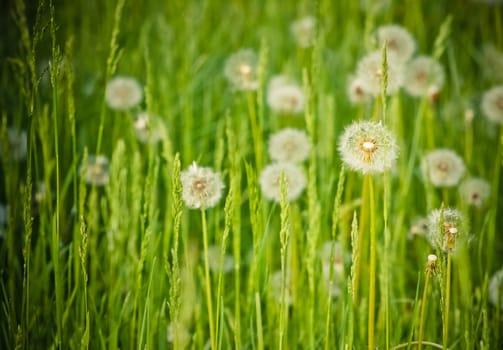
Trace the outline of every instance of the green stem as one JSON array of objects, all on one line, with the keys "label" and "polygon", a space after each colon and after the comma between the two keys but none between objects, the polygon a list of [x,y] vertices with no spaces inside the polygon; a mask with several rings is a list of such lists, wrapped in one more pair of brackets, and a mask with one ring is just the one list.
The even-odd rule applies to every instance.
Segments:
[{"label": "green stem", "polygon": [[256,314],[257,338],[258,346],[257,345],[258,350],[263,350],[264,348],[263,334],[262,319],[261,306],[259,292],[255,293]]},{"label": "green stem", "polygon": [[443,349],[445,350],[447,349],[448,339],[449,314],[450,299],[451,277],[451,253],[449,252],[447,256],[447,270],[446,274],[445,305],[445,312],[443,328]]},{"label": "green stem", "polygon": [[256,166],[257,169],[262,169],[262,142],[260,126],[258,121],[255,107],[254,96],[253,92],[248,93],[248,109],[253,142]]},{"label": "green stem", "polygon": [[212,350],[216,349],[215,337],[214,328],[213,308],[212,303],[211,285],[209,269],[208,244],[207,226],[205,209],[203,208],[201,211],[202,222],[203,238],[204,249],[205,267],[205,282],[208,313],[211,348]]},{"label": "green stem", "polygon": [[427,299],[428,291],[430,276],[430,272],[428,271],[427,270],[425,278],[425,282],[423,294],[421,304],[419,323],[418,344],[418,350],[422,349],[423,342],[424,326],[424,320],[426,308]]},{"label": "green stem", "polygon": [[[360,213],[360,217],[358,229],[358,249],[360,255],[363,251],[363,239],[364,233],[365,221],[368,209],[366,200],[367,196],[368,189],[368,185],[370,181],[370,176],[365,176],[362,191],[362,197],[363,201]],[[360,278],[361,266],[361,262],[362,260],[360,256],[358,263],[355,267],[354,272],[354,280],[353,301],[353,305],[356,306],[357,304]]]},{"label": "green stem", "polygon": [[375,316],[376,275],[376,233],[375,228],[374,195],[374,191],[372,178],[367,174],[368,179],[369,189],[370,219],[370,274],[369,299],[368,322],[368,350],[374,350],[374,338]]}]

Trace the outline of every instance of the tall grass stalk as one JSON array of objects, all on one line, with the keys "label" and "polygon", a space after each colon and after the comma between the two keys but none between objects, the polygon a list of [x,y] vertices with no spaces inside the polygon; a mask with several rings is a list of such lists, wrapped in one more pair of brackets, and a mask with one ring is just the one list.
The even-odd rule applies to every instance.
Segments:
[{"label": "tall grass stalk", "polygon": [[443,349],[446,350],[448,347],[449,323],[450,302],[451,290],[451,281],[452,259],[451,254],[449,251],[447,254],[447,264],[445,278],[445,304],[444,308],[443,331]]},{"label": "tall grass stalk", "polygon": [[369,189],[370,225],[370,259],[369,266],[370,264],[369,289],[368,324],[368,346],[369,350],[373,350],[374,348],[375,309],[376,287],[376,254],[377,250],[376,233],[374,188],[373,181],[370,175],[365,175],[368,177]]},{"label": "tall grass stalk", "polygon": [[288,188],[285,174],[283,172],[280,177],[280,206],[281,210],[280,217],[281,215],[280,240],[281,277],[281,293],[279,329],[279,344],[278,348],[281,350],[289,346],[284,342],[287,334],[287,319],[288,305],[286,301],[286,297],[287,287],[289,283],[287,275],[286,266],[287,251],[290,234],[290,207],[288,201]]},{"label": "tall grass stalk", "polygon": [[210,273],[209,268],[208,245],[208,238],[207,227],[206,212],[204,208],[201,211],[201,216],[203,239],[204,250],[205,268],[205,283],[206,299],[208,314],[208,318],[210,338],[211,349],[214,350],[216,349],[216,340],[213,309]]}]

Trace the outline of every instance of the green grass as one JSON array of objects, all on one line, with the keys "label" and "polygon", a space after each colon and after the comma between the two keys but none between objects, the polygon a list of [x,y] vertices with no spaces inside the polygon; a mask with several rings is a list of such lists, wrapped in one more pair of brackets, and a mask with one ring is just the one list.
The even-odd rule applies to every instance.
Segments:
[{"label": "green grass", "polygon": [[[486,120],[479,106],[483,92],[503,82],[500,77],[483,74],[482,47],[488,42],[503,51],[502,7],[471,2],[395,0],[384,13],[365,12],[358,1],[256,1],[39,1],[10,0],[4,7],[2,25],[0,96],[1,173],[0,202],[9,206],[0,241],[0,349],[119,349],[235,349],[365,349],[370,342],[380,349],[406,348],[495,349],[503,346],[501,311],[488,302],[488,280],[503,264],[499,227],[503,226],[500,191],[503,128]],[[446,82],[435,105],[402,92],[355,107],[347,99],[346,84],[359,59],[375,47],[370,36],[379,25],[397,23],[408,29],[417,41],[417,52],[438,58],[446,70]],[[269,135],[288,125],[306,130],[312,145],[309,160],[303,165],[308,184],[300,199],[287,203],[285,180],[280,204],[266,200],[258,184],[261,169],[271,162],[266,150]],[[355,119],[381,119],[396,134],[400,150],[396,170],[369,178],[343,167],[337,148],[339,134]],[[463,157],[468,174],[487,179],[492,184],[489,202],[479,209],[464,205],[455,188],[440,190],[422,182],[420,160],[430,149],[443,147],[454,150]],[[136,78],[146,88],[141,108],[163,118],[162,141],[151,145],[138,142],[132,128],[135,111],[112,111],[104,101],[106,81],[118,73]],[[435,250],[424,237],[408,237],[413,220],[443,206],[458,207],[468,219],[469,242],[450,255]],[[221,173],[225,184],[223,199],[214,207],[204,211],[187,209],[182,201],[180,175],[194,160]],[[267,84],[271,76],[286,73],[302,84],[307,101],[303,116],[283,117],[272,112],[266,102]],[[259,89],[254,92],[235,92],[222,74],[226,58],[241,48],[253,48],[259,55]],[[90,154],[104,153],[110,160],[110,183],[103,187],[88,185],[78,170]],[[330,285],[340,287],[338,296],[329,295],[322,269],[321,246],[331,239],[342,246],[342,279],[332,269]],[[309,13],[319,21],[315,47],[298,49],[289,31],[290,22]],[[233,255],[235,267],[230,273],[206,270],[205,245],[221,245],[221,257]],[[15,160],[8,139],[8,127],[27,131],[27,159]],[[424,274],[429,253],[439,255],[436,273]],[[281,271],[279,296],[271,282],[275,271]],[[473,123],[465,123],[465,112],[469,107],[474,113]],[[47,195],[40,201],[35,198],[41,182]]]}]

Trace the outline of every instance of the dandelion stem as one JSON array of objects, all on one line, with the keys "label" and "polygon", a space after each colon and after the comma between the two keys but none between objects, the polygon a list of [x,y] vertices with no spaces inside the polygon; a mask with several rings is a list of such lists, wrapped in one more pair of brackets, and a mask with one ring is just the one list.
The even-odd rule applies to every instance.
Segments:
[{"label": "dandelion stem", "polygon": [[[362,193],[362,197],[363,201],[360,213],[359,227],[358,236],[358,251],[360,255],[363,250],[363,241],[364,229],[365,225],[364,224],[368,209],[366,200],[368,189],[368,184],[370,180],[370,176],[365,176],[363,186]],[[361,258],[360,258],[354,269],[354,278],[353,301],[353,305],[356,306],[357,304],[360,278],[361,264]]]},{"label": "dandelion stem", "polygon": [[428,269],[425,275],[425,282],[422,299],[421,304],[420,314],[419,321],[418,344],[418,350],[422,349],[423,342],[424,326],[424,320],[426,308],[427,299],[429,284],[430,276],[430,272]]},{"label": "dandelion stem", "polygon": [[368,350],[374,350],[374,335],[375,317],[376,273],[376,240],[374,202],[374,190],[372,178],[367,174],[368,179],[369,191],[370,217],[370,276],[369,299],[368,322]]},{"label": "dandelion stem", "polygon": [[204,207],[201,211],[202,224],[203,238],[204,249],[205,267],[205,275],[206,293],[208,313],[209,326],[211,346],[212,350],[216,350],[216,345],[215,340],[213,310],[211,292],[211,285],[209,269],[208,243],[206,215]]},{"label": "dandelion stem", "polygon": [[445,299],[445,312],[443,328],[443,349],[445,350],[447,349],[448,339],[449,314],[450,299],[451,277],[451,254],[452,253],[448,252],[447,257],[447,267],[446,276]]}]

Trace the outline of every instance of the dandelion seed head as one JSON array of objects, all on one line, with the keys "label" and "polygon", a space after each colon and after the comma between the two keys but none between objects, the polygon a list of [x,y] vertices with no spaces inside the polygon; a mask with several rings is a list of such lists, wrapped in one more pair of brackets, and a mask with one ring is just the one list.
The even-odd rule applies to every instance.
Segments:
[{"label": "dandelion seed head", "polygon": [[465,166],[463,160],[454,151],[447,149],[439,149],[432,151],[424,156],[421,165],[423,176],[432,184],[437,187],[451,187],[458,184],[465,171]]},{"label": "dandelion seed head", "polygon": [[461,235],[466,235],[463,216],[461,214],[457,209],[449,208],[437,209],[432,211],[428,217],[429,222],[428,227],[429,239],[433,247],[435,247],[447,252],[452,252],[456,249],[457,242]]},{"label": "dandelion seed head", "polygon": [[304,131],[290,128],[286,128],[272,135],[269,140],[269,146],[268,148],[270,157],[275,161],[294,162],[301,162],[305,160],[309,157],[310,143],[307,135]]},{"label": "dandelion seed head", "polygon": [[391,24],[379,27],[376,31],[379,47],[382,47],[386,42],[387,52],[393,55],[398,63],[405,63],[410,59],[416,48],[416,44],[412,35],[404,28],[398,25]]},{"label": "dandelion seed head", "polygon": [[106,156],[102,155],[89,155],[87,159],[87,164],[82,165],[80,169],[80,174],[85,177],[86,183],[91,184],[97,186],[103,186],[108,184],[110,179],[109,172],[109,160]]},{"label": "dandelion seed head", "polygon": [[361,121],[353,123],[346,128],[339,140],[339,152],[344,163],[353,170],[364,174],[371,173],[381,173],[393,166],[398,156],[398,147],[394,135],[385,127],[380,123],[368,121]]},{"label": "dandelion seed head", "polygon": [[[282,281],[282,272],[279,270],[271,274],[269,281],[269,288],[270,296],[273,300],[279,303],[283,302],[282,301],[282,295],[281,291]],[[293,301],[290,285],[289,271],[286,272],[285,293],[285,304],[289,306],[292,305]]]},{"label": "dandelion seed head", "polygon": [[281,162],[268,165],[262,171],[259,179],[262,191],[265,197],[271,200],[273,200],[279,203],[281,195],[280,188],[280,180],[282,172],[285,174],[286,183],[288,195],[287,197],[288,201],[292,201],[298,198],[304,190],[306,185],[306,179],[304,173],[300,167],[293,163],[289,162]]},{"label": "dandelion seed head", "polygon": [[347,91],[350,102],[354,104],[361,104],[369,101],[371,96],[367,92],[365,89],[364,83],[361,78],[355,77],[351,77],[348,83]]},{"label": "dandelion seed head", "polygon": [[229,56],[225,64],[224,74],[227,79],[235,89],[244,91],[249,90],[256,90],[258,86],[257,74],[258,60],[257,54],[252,49],[242,49]]},{"label": "dandelion seed head", "polygon": [[140,104],[143,98],[143,88],[136,79],[124,76],[116,76],[109,80],[106,87],[105,96],[106,103],[111,109],[118,110],[128,110]]},{"label": "dandelion seed head", "polygon": [[481,63],[481,67],[485,77],[490,80],[496,82],[503,80],[503,53],[491,44],[487,44],[483,46],[482,52]]},{"label": "dandelion seed head", "polygon": [[181,172],[182,198],[186,205],[192,209],[204,209],[214,207],[222,197],[222,193],[224,186],[223,182],[219,173],[214,172],[211,168],[198,166],[194,161],[187,170]]},{"label": "dandelion seed head", "polygon": [[[15,128],[7,128],[7,138],[8,144],[9,158],[15,162],[18,162],[26,159],[27,153],[27,135],[25,130],[19,130]],[[4,151],[2,142],[0,142],[0,156],[4,157],[3,156]]]},{"label": "dandelion seed head", "polygon": [[490,303],[496,308],[503,309],[503,269],[500,269],[493,274],[489,282],[488,289],[488,294]]},{"label": "dandelion seed head", "polygon": [[275,76],[269,83],[267,93],[267,103],[271,110],[279,114],[298,114],[303,112],[305,101],[304,93],[301,87],[296,83],[287,77],[283,76]]},{"label": "dandelion seed head", "polygon": [[[217,245],[210,245],[208,248],[208,255],[209,269],[214,272],[221,272],[225,273],[229,272],[233,270],[235,265],[233,256],[226,254],[223,257],[223,264],[221,267],[221,246]],[[201,259],[204,260],[204,252],[201,252]]]},{"label": "dandelion seed head", "polygon": [[[357,65],[357,71],[356,76],[360,81],[364,91],[368,92],[372,96],[380,95],[383,76],[382,65],[382,54],[380,51],[376,51],[367,55],[360,60]],[[388,95],[397,92],[402,85],[404,77],[403,69],[403,65],[396,60],[394,55],[391,54],[387,56],[387,89],[386,91]]]},{"label": "dandelion seed head", "polygon": [[133,126],[137,139],[142,143],[154,143],[158,142],[162,140],[163,134],[163,124],[160,118],[145,111],[142,111],[136,115]]},{"label": "dandelion seed head", "polygon": [[406,67],[404,85],[404,89],[411,95],[417,97],[421,97],[425,96],[432,97],[436,96],[439,92],[445,81],[445,75],[444,70],[441,64],[433,58],[426,56],[419,56],[408,63]]},{"label": "dandelion seed head", "polygon": [[491,121],[499,124],[503,124],[503,86],[497,86],[492,88],[484,93],[482,99],[481,108],[485,116]]},{"label": "dandelion seed head", "polygon": [[410,238],[411,238],[415,236],[425,236],[428,232],[428,219],[424,217],[418,217],[413,220],[413,221],[411,226],[409,230]]},{"label": "dandelion seed head", "polygon": [[459,188],[459,192],[460,196],[465,203],[469,205],[474,206],[478,208],[482,207],[490,195],[490,190],[491,186],[486,180],[479,178],[468,178],[461,183]]},{"label": "dandelion seed head", "polygon": [[295,41],[297,45],[302,48],[307,48],[313,45],[316,37],[316,21],[314,17],[310,16],[306,16],[293,22],[290,27],[290,30]]}]

